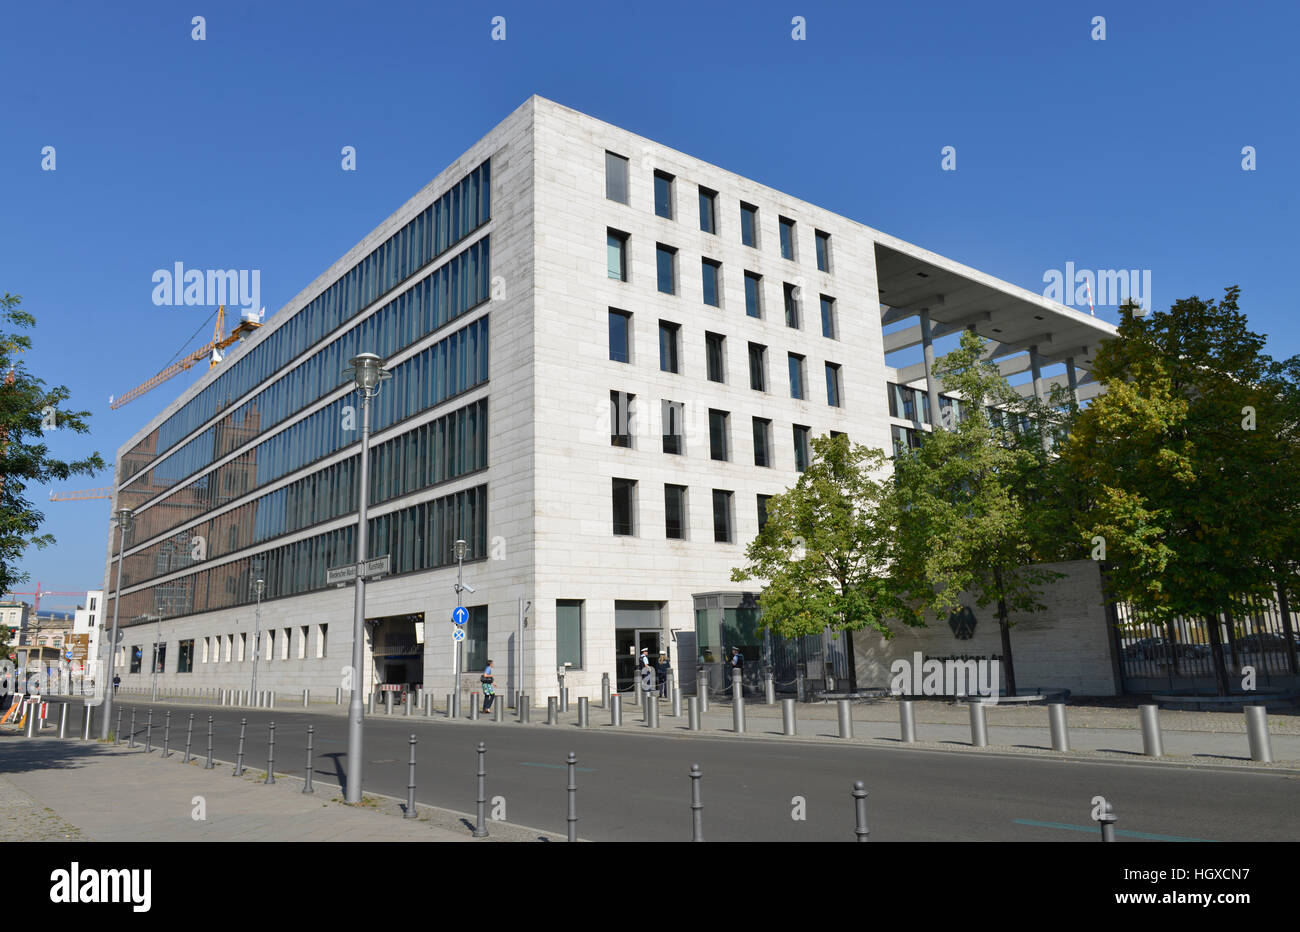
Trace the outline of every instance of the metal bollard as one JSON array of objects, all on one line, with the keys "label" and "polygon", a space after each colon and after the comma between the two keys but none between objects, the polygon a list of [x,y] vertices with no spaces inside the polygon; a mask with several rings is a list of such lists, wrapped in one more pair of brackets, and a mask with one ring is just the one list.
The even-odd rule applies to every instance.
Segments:
[{"label": "metal bollard", "polygon": [[564,713],[570,712],[569,691],[568,687],[563,687],[560,691],[560,695],[559,710]]},{"label": "metal bollard", "polygon": [[227,691],[223,689],[220,692],[218,698],[218,703],[221,707],[226,705]]},{"label": "metal bollard", "polygon": [[703,842],[701,787],[700,782],[702,778],[702,773],[698,764],[692,764],[690,772],[691,788],[692,836],[692,842]]},{"label": "metal bollard", "polygon": [[268,766],[266,779],[263,784],[274,784],[275,782],[273,766],[274,762],[275,731],[275,724],[273,720],[269,724]]},{"label": "metal bollard", "polygon": [[583,728],[588,727],[589,721],[589,704],[588,697],[583,696],[578,698],[578,727]]},{"label": "metal bollard", "polygon": [[650,715],[649,708],[651,701],[651,694],[641,688],[638,693],[640,697],[640,708],[642,715],[641,719],[642,723],[648,725]]},{"label": "metal bollard", "polygon": [[478,720],[480,713],[480,698],[478,692],[470,692],[470,720]]},{"label": "metal bollard", "polygon": [[242,775],[244,769],[243,765],[245,736],[247,719],[242,717],[240,734],[238,743],[237,758],[235,769],[232,775],[237,777]]},{"label": "metal bollard", "polygon": [[[567,757],[567,769],[568,775],[567,794],[568,810],[566,819],[567,825],[567,842],[577,842],[576,785],[576,754],[571,751]],[[585,703],[585,697],[581,697],[580,703]]]},{"label": "metal bollard", "polygon": [[152,717],[153,709],[149,708],[146,727],[146,753],[151,753],[152,749]]},{"label": "metal bollard", "polygon": [[707,674],[702,667],[697,673],[696,695],[698,699],[701,713],[707,713],[708,709],[708,679]]},{"label": "metal bollard", "polygon": [[408,693],[405,702],[403,703],[404,707],[404,715],[409,718],[412,714],[412,708],[416,701],[414,693]]},{"label": "metal bollard", "polygon": [[341,687],[335,687],[335,702],[336,706],[342,704],[342,695],[343,691]]},{"label": "metal bollard", "polygon": [[868,794],[862,781],[855,781],[853,788],[852,795],[854,799],[855,817],[855,833],[857,842],[864,843],[868,841],[869,830],[867,824],[866,811],[866,802]]},{"label": "metal bollard", "polygon": [[1245,711],[1249,748],[1252,761],[1272,762],[1271,743],[1266,714],[1266,707],[1261,705],[1249,705],[1244,707]]},{"label": "metal bollard", "polygon": [[368,705],[366,714],[370,716],[374,716],[375,696],[373,692],[371,692],[368,697]]},{"label": "metal bollard", "polygon": [[765,673],[765,703],[770,706],[775,704],[775,694],[773,674],[769,671]]},{"label": "metal bollard", "polygon": [[166,758],[170,756],[169,746],[171,710],[167,710],[165,714],[164,733],[164,737],[162,757]]},{"label": "metal bollard", "polygon": [[275,709],[275,699],[276,695],[274,691],[271,690],[266,693],[267,703],[266,707],[270,709]]},{"label": "metal bollard", "polygon": [[688,726],[689,730],[696,731],[700,730],[701,725],[700,716],[700,702],[699,697],[688,697]]},{"label": "metal bollard", "polygon": [[413,733],[409,739],[410,754],[408,776],[407,798],[406,809],[404,813],[404,818],[413,819],[417,817],[415,800],[416,754],[417,739]]},{"label": "metal bollard", "polygon": [[433,712],[433,695],[430,693],[423,696],[423,701],[424,717],[431,717]]},{"label": "metal bollard", "polygon": [[525,693],[520,696],[519,705],[520,723],[529,724],[531,720],[531,696]]},{"label": "metal bollard", "polygon": [[649,716],[648,726],[652,729],[657,729],[660,727],[659,720],[658,697],[652,693],[647,696]]},{"label": "metal bollard", "polygon": [[610,694],[611,696],[609,673],[602,673],[602,708],[608,709],[610,705]]},{"label": "metal bollard", "polygon": [[1163,756],[1162,738],[1158,716],[1158,706],[1153,704],[1139,705],[1140,718],[1143,738],[1143,752],[1145,756],[1159,757]]},{"label": "metal bollard", "polygon": [[25,737],[30,738],[35,737],[36,731],[36,720],[39,716],[39,703],[28,703],[25,714],[27,715]]},{"label": "metal bollard", "polygon": [[618,693],[612,693],[610,699],[610,722],[611,726],[621,726],[622,722],[621,697]]},{"label": "metal bollard", "polygon": [[1117,820],[1113,807],[1109,801],[1105,801],[1099,820],[1103,842],[1115,842],[1116,838],[1114,825]]},{"label": "metal bollard", "polygon": [[65,702],[61,704],[58,738],[62,739],[67,737],[67,724],[69,703]]},{"label": "metal bollard", "polygon": [[312,781],[313,777],[313,759],[314,733],[314,726],[309,725],[307,729],[306,760],[305,778],[304,787],[301,793],[308,794],[313,794],[314,790]]},{"label": "metal bollard", "polygon": [[485,822],[484,812],[486,799],[485,773],[485,758],[486,748],[484,742],[479,742],[477,748],[478,769],[477,774],[477,821],[473,831],[473,837],[486,837],[488,833]]},{"label": "metal bollard", "polygon": [[203,769],[214,769],[213,756],[213,716],[209,715],[208,720],[207,751],[206,763]]},{"label": "metal bollard", "polygon": [[781,702],[782,709],[783,735],[790,736],[796,735],[797,731],[796,726],[796,712],[794,699],[783,698]]},{"label": "metal bollard", "polygon": [[558,722],[558,703],[556,697],[550,696],[547,700],[547,725],[556,725]]},{"label": "metal bollard", "polygon": [[1053,750],[1060,752],[1069,752],[1067,716],[1065,704],[1060,702],[1053,702],[1048,704],[1050,729]]},{"label": "metal bollard", "polygon": [[971,733],[971,742],[973,747],[984,747],[988,745],[987,727],[984,704],[977,698],[969,702],[969,709]]},{"label": "metal bollard", "polygon": [[114,735],[114,742],[115,746],[120,744],[120,735],[123,710],[119,707],[118,713],[117,726]]},{"label": "metal bollard", "polygon": [[853,736],[853,724],[852,722],[850,700],[837,700],[837,708],[839,732],[839,737],[843,739],[851,739]]},{"label": "metal bollard", "polygon": [[494,700],[492,707],[492,721],[499,723],[504,721],[504,702]]},{"label": "metal bollard", "polygon": [[134,749],[135,747],[136,717],[136,709],[133,705],[132,710],[132,714],[128,747]]},{"label": "metal bollard", "polygon": [[901,742],[906,743],[914,743],[916,739],[916,728],[914,702],[909,699],[899,699]]},{"label": "metal bollard", "polygon": [[391,716],[393,707],[393,690],[385,690],[384,695],[385,715]]},{"label": "metal bollard", "polygon": [[446,715],[449,719],[453,717],[452,699],[452,694],[446,694],[445,700]]},{"label": "metal bollard", "polygon": [[459,719],[462,713],[461,706],[461,690],[459,682],[451,696],[452,717]]},{"label": "metal bollard", "polygon": [[680,688],[674,686],[670,690],[672,705],[672,716],[675,718],[680,718],[682,713],[681,696]]},{"label": "metal bollard", "polygon": [[192,733],[195,715],[191,712],[188,717],[187,733],[185,745],[185,751],[183,763],[189,764],[191,757]]},{"label": "metal bollard", "polygon": [[302,692],[302,704],[304,708],[308,707],[309,703],[309,696],[310,692],[309,689],[304,689]]},{"label": "metal bollard", "polygon": [[740,680],[739,671],[734,671],[733,676],[733,733],[742,734],[745,730],[745,719],[743,689]]},{"label": "metal bollard", "polygon": [[90,740],[92,731],[93,706],[86,705],[84,710],[85,716],[83,740]]}]

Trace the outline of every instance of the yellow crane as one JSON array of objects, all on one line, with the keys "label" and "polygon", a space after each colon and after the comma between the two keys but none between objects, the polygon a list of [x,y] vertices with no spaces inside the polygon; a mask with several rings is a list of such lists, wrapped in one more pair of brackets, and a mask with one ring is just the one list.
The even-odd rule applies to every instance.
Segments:
[{"label": "yellow crane", "polygon": [[224,305],[218,307],[216,314],[217,318],[212,340],[183,359],[173,364],[148,380],[119,397],[110,398],[110,408],[117,409],[151,390],[167,380],[188,369],[205,358],[210,358],[210,367],[216,366],[222,359],[221,351],[250,335],[262,325],[258,321],[244,319],[236,326],[228,336],[224,336]]},{"label": "yellow crane", "polygon": [[113,496],[113,486],[80,490],[59,492],[50,491],[50,501],[75,501],[80,500],[103,499],[111,500]]}]

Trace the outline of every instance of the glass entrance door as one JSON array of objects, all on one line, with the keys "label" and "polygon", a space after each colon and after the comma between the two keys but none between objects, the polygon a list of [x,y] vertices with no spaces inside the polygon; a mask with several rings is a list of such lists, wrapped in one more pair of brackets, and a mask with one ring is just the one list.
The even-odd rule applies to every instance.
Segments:
[{"label": "glass entrance door", "polygon": [[621,693],[640,688],[640,652],[643,647],[647,650],[652,665],[656,664],[661,646],[661,631],[657,629],[616,629],[616,662],[617,688]]}]

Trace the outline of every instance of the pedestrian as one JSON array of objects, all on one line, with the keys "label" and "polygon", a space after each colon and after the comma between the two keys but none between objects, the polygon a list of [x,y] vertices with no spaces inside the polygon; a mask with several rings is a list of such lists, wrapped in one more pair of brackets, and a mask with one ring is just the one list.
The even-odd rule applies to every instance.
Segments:
[{"label": "pedestrian", "polygon": [[487,664],[480,678],[484,699],[481,713],[485,715],[488,714],[495,698],[494,681],[492,665],[492,660],[488,659]]},{"label": "pedestrian", "polygon": [[113,689],[115,695],[121,683],[120,675],[115,674],[112,681]]},{"label": "pedestrian", "polygon": [[654,687],[654,667],[651,663],[648,653],[648,648],[642,648],[640,658],[640,671],[643,691],[647,694],[651,692]]},{"label": "pedestrian", "polygon": [[667,698],[667,685],[670,666],[668,655],[666,651],[660,653],[656,667],[656,676],[658,683],[660,697]]},{"label": "pedestrian", "polygon": [[740,671],[740,679],[743,689],[743,680],[744,676],[743,671],[744,663],[744,659],[738,647],[733,647],[732,651],[731,666],[734,671]]},{"label": "pedestrian", "polygon": [[10,704],[10,690],[9,677],[6,675],[0,683],[0,712],[6,711]]}]

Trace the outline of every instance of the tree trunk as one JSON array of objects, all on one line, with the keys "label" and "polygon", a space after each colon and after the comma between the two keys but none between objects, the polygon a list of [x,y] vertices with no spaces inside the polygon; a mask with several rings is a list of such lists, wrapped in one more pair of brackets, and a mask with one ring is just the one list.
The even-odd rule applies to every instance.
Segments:
[{"label": "tree trunk", "polygon": [[1007,696],[1013,696],[1017,695],[1009,627],[1010,628],[1003,587],[1002,576],[1000,568],[994,568],[994,577],[998,595],[998,614],[1003,657],[1002,662],[1005,677]]},{"label": "tree trunk", "polygon": [[1280,570],[1277,574],[1277,589],[1279,613],[1281,617],[1284,635],[1287,644],[1291,674],[1295,675],[1300,672],[1300,664],[1298,664],[1297,651],[1289,609],[1289,602],[1285,579],[1285,575]]},{"label": "tree trunk", "polygon": [[1228,675],[1223,652],[1222,638],[1219,628],[1219,620],[1216,614],[1210,614],[1205,617],[1208,630],[1217,689],[1220,696],[1227,696],[1230,691]]}]

